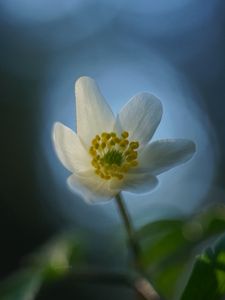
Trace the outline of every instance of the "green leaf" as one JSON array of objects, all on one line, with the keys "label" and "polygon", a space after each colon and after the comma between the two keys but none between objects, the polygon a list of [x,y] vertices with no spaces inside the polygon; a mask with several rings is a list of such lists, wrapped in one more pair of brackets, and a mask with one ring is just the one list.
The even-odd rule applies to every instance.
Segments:
[{"label": "green leaf", "polygon": [[160,220],[150,223],[141,228],[137,233],[137,238],[140,242],[142,247],[142,252],[140,258],[141,263],[143,267],[148,273],[156,288],[166,297],[170,299],[174,299],[176,295],[178,287],[182,284],[182,280],[184,280],[185,272],[193,258],[193,253],[199,252],[203,247],[207,246],[207,242],[212,243],[212,239],[215,239],[225,231],[225,211],[224,206],[217,205],[206,210],[203,213],[186,218],[181,217],[176,219]]},{"label": "green leaf", "polygon": [[170,299],[173,297],[176,283],[181,273],[185,270],[187,258],[187,253],[188,243],[183,234],[182,229],[184,222],[183,220],[160,220],[147,225],[139,233],[139,239],[142,243],[142,248],[141,263],[147,270],[156,287],[159,291]]},{"label": "green leaf", "polygon": [[198,257],[194,265],[190,278],[184,291],[180,299],[181,300],[197,299],[200,300],[221,300],[225,295],[225,237],[219,241],[213,249],[209,248],[202,255]]}]

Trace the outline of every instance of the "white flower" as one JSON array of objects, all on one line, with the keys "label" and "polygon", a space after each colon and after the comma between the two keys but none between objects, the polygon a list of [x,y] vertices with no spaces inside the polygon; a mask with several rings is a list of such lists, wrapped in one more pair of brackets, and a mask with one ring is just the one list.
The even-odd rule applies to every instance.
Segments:
[{"label": "white flower", "polygon": [[96,202],[109,200],[122,190],[137,193],[146,193],[152,189],[157,185],[158,181],[156,176],[179,164],[183,163],[190,159],[195,151],[195,145],[192,141],[184,139],[169,139],[159,140],[148,144],[154,133],[161,119],[162,113],[162,106],[160,100],[148,93],[140,93],[136,95],[126,104],[115,118],[109,106],[102,95],[95,81],[88,77],[80,77],[75,84],[76,103],[77,133],[64,125],[58,122],[54,124],[53,133],[53,139],[56,152],[61,162],[73,174],[68,177],[67,182],[70,188],[74,191],[81,194],[85,200],[92,203]]}]

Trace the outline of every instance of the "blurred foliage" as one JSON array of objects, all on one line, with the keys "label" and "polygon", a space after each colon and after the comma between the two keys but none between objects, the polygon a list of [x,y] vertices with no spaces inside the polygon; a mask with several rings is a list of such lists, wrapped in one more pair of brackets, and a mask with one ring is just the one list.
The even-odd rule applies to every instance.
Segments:
[{"label": "blurred foliage", "polygon": [[72,235],[73,234],[63,234],[51,241],[37,252],[28,258],[27,267],[23,267],[23,269],[12,275],[0,284],[0,300],[31,300],[35,298],[42,284],[52,281],[68,273],[72,265],[79,261],[81,257],[80,245]]},{"label": "blurred foliage", "polygon": [[35,299],[35,295],[36,295],[40,287],[43,280],[43,276],[39,270],[30,269],[26,269],[21,271],[4,281],[0,286],[0,299],[5,300],[23,300],[25,299],[30,300]]},{"label": "blurred foliage", "polygon": [[[162,220],[158,220],[150,223],[144,226],[137,231],[136,235],[141,246],[140,262],[143,269],[159,293],[166,299],[173,300],[177,299],[182,300],[194,299],[203,300],[221,300],[225,293],[225,237],[221,238],[225,231],[225,207],[221,204],[207,209],[200,213],[187,218],[182,217],[174,219]],[[80,267],[82,259],[82,251],[80,243],[74,238],[75,234],[63,234],[56,238],[40,249],[26,260],[26,267],[11,276],[0,284],[0,300],[30,300],[34,299],[42,286],[66,277],[71,270],[76,271],[76,267]],[[128,281],[124,276],[115,277],[112,269],[112,276],[108,273],[108,277],[118,283],[118,278],[122,278],[124,283]],[[93,274],[81,273],[83,280],[95,278]],[[97,278],[104,284],[105,277],[98,275]],[[79,271],[75,277],[79,282]],[[193,263],[193,269],[190,273],[190,267]],[[220,237],[219,241],[215,242],[218,237]]]},{"label": "blurred foliage", "polygon": [[181,300],[197,299],[200,300],[220,300],[224,299],[225,291],[225,236],[212,248],[208,248],[202,255],[198,257],[194,265],[193,270],[187,285],[181,298]]},{"label": "blurred foliage", "polygon": [[[137,237],[141,243],[142,249],[141,256],[140,258],[143,269],[147,270],[148,275],[154,283],[155,287],[164,295],[166,299],[177,299],[177,295],[184,285],[186,280],[188,269],[196,254],[200,252],[208,243],[212,243],[219,235],[225,232],[225,207],[222,205],[216,205],[215,207],[211,207],[199,214],[188,218],[182,218],[163,220],[159,220],[150,223],[141,228],[137,233]],[[201,299],[196,297],[191,298],[192,299]]]}]

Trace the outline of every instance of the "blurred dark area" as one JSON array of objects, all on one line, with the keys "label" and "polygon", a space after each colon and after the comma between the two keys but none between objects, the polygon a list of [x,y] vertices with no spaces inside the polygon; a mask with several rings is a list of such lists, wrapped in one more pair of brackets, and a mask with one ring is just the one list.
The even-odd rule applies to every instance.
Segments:
[{"label": "blurred dark area", "polygon": [[[93,240],[93,250],[90,258],[97,264],[108,260],[98,253],[107,249],[109,235],[101,235],[99,228],[112,230],[110,224],[116,223],[115,218],[104,214],[107,209],[87,206],[79,197],[70,193],[67,189],[65,181],[67,173],[56,159],[51,142],[51,126],[62,111],[62,121],[66,120],[64,101],[74,106],[73,83],[81,74],[101,78],[101,73],[107,67],[107,74],[113,73],[110,78],[116,77],[120,70],[116,67],[124,60],[129,67],[141,65],[152,57],[148,57],[152,51],[165,60],[187,80],[202,100],[197,104],[210,124],[210,135],[211,147],[215,149],[217,168],[204,201],[209,202],[225,200],[225,89],[225,4],[223,0],[204,0],[148,1],[137,2],[131,1],[81,1],[69,0],[64,2],[56,1],[0,1],[0,33],[1,37],[0,58],[0,69],[1,85],[0,94],[1,146],[0,151],[1,165],[0,224],[1,245],[0,250],[0,277],[4,278],[21,265],[25,256],[47,241],[52,236],[63,229],[68,228],[86,232]],[[64,76],[69,95],[60,94],[61,100],[54,103],[48,96],[57,92],[56,85]],[[69,217],[61,205],[62,201],[68,210],[75,205]],[[129,88],[129,71],[127,77],[123,79]],[[202,164],[203,170],[207,163],[207,155]],[[70,109],[69,123],[74,116]],[[63,180],[57,178],[57,169]],[[143,76],[148,76],[147,71],[143,69]],[[75,74],[70,75],[72,68]]]}]

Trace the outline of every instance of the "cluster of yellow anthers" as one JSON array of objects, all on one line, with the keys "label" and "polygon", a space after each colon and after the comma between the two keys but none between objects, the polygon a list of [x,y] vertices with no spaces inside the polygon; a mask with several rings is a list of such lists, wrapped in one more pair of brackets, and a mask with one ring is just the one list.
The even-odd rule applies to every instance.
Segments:
[{"label": "cluster of yellow anthers", "polygon": [[92,157],[92,164],[95,169],[96,174],[102,178],[108,180],[114,177],[120,180],[123,179],[124,175],[129,169],[138,165],[138,161],[137,160],[138,154],[137,150],[140,144],[136,141],[129,142],[128,138],[130,133],[124,130],[119,138],[115,132],[108,133],[104,132],[100,135],[96,135],[92,142],[89,152]]}]

